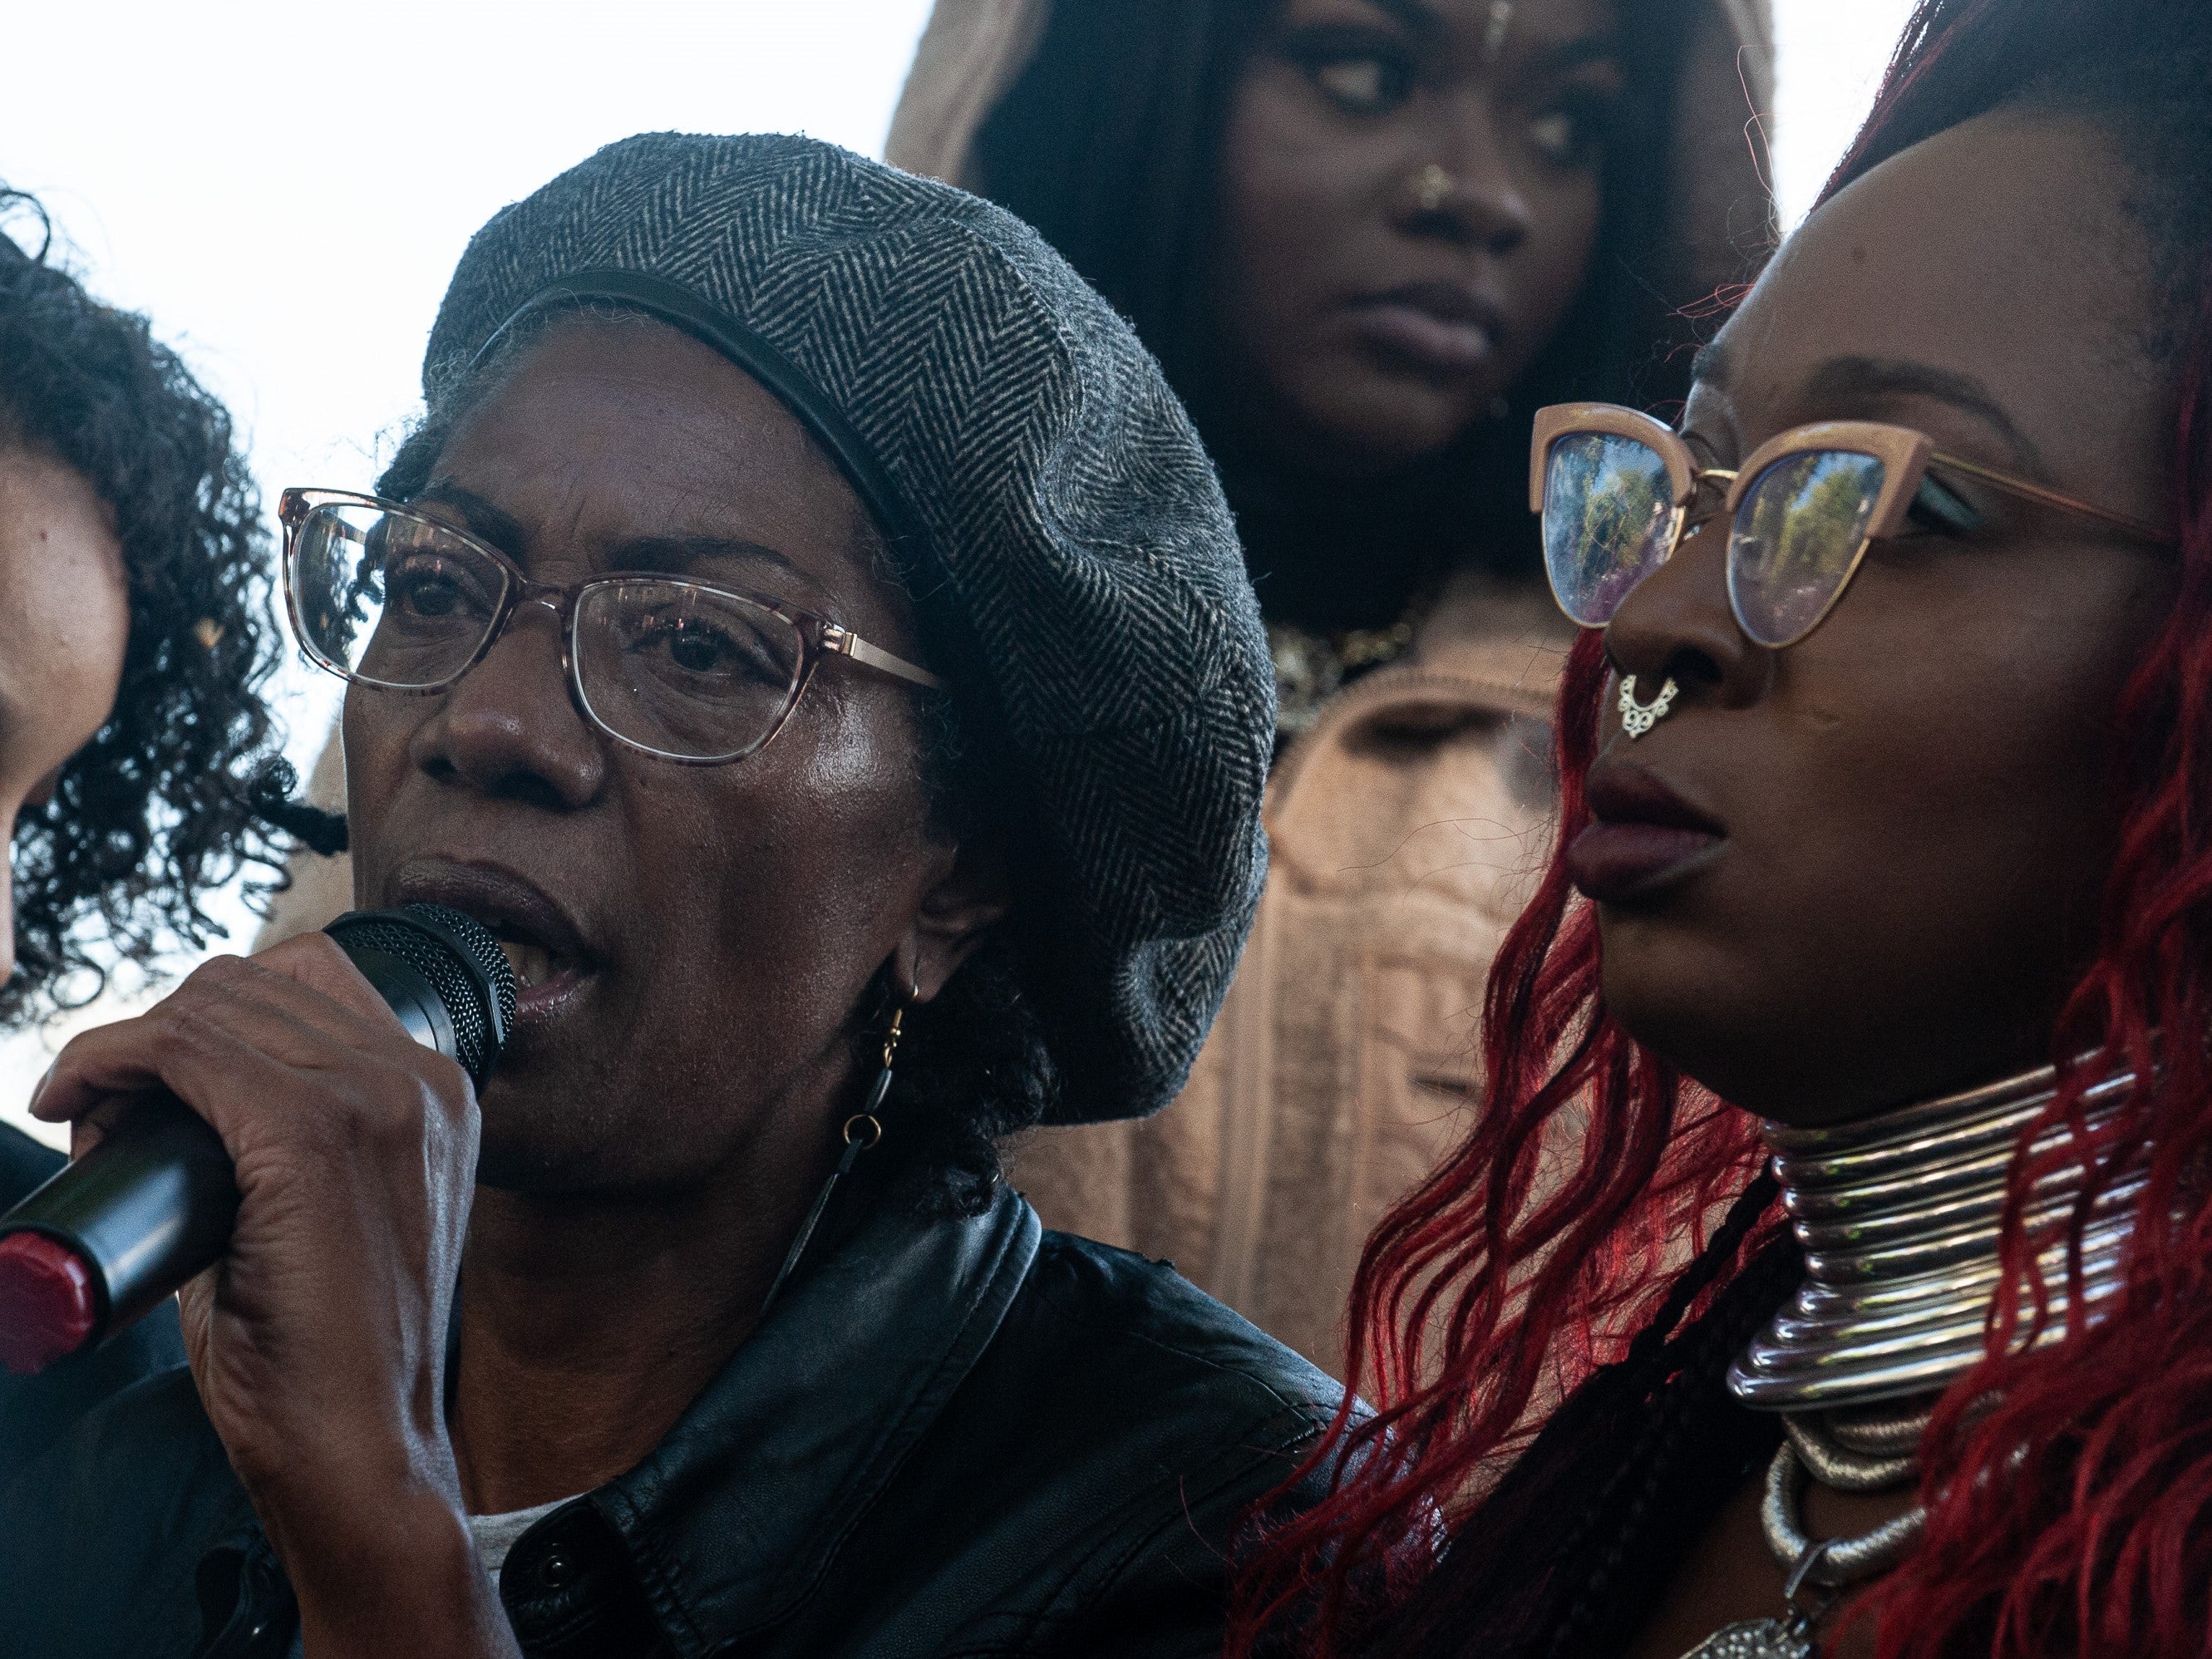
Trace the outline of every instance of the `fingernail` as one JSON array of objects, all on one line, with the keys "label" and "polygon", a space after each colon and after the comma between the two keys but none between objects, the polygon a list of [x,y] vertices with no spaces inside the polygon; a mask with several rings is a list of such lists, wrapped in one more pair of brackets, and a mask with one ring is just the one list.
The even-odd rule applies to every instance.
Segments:
[{"label": "fingernail", "polygon": [[50,1066],[33,1087],[27,1103],[27,1109],[34,1114],[41,1098],[48,1088],[54,1069]]}]

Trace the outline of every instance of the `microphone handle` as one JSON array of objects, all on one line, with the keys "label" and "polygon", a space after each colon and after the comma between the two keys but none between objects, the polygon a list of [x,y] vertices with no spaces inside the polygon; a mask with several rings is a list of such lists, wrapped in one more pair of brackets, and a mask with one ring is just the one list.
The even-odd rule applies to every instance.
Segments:
[{"label": "microphone handle", "polygon": [[[28,1231],[54,1241],[88,1271],[95,1322],[74,1351],[88,1350],[149,1312],[227,1252],[240,1200],[230,1158],[215,1129],[171,1093],[155,1091],[136,1099],[95,1148],[58,1173],[0,1218],[0,1237]],[[417,1042],[453,1057],[457,1040],[450,1012],[426,976],[411,963],[382,951],[349,946],[348,954]]]},{"label": "microphone handle", "polygon": [[[150,1311],[200,1270],[220,1258],[229,1243],[240,1200],[230,1158],[215,1128],[166,1091],[137,1099],[97,1147],[29,1195],[3,1218],[7,1232],[34,1231],[66,1247],[91,1270],[99,1322],[83,1346],[89,1347]],[[80,1172],[73,1182],[59,1179],[70,1170]]]}]

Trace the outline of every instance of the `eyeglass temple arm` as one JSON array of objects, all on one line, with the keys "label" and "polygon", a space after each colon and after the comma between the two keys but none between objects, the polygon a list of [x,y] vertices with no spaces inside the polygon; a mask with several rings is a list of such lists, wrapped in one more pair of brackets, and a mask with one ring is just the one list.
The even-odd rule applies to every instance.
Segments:
[{"label": "eyeglass temple arm", "polygon": [[[2109,511],[2024,479],[1939,452],[1929,455],[1929,465],[1966,475],[1998,489],[2055,508],[2089,517],[2155,544],[2172,546],[2178,539],[2172,534],[2127,515]],[[1693,488],[1707,482],[1733,483],[1739,475],[1734,469],[1699,469],[1692,474]]]},{"label": "eyeglass temple arm", "polygon": [[830,625],[823,628],[823,649],[845,655],[854,660],[911,684],[930,690],[944,690],[944,682],[935,674],[874,645],[841,626]]},{"label": "eyeglass temple arm", "polygon": [[1930,465],[1966,475],[2001,491],[2049,507],[2096,520],[2154,544],[2172,546],[2178,538],[2172,533],[2121,514],[2110,511],[2012,475],[1937,452],[1928,458]]}]

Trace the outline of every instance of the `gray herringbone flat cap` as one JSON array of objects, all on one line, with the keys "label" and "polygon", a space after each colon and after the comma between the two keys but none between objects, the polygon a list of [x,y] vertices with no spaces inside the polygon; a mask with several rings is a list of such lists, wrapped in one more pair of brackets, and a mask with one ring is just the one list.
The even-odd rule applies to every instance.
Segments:
[{"label": "gray herringbone flat cap", "polygon": [[715,345],[781,397],[836,458],[888,536],[917,604],[931,658],[1009,775],[1022,837],[1029,980],[1065,1080],[1060,1120],[1093,1121],[1149,1114],[1178,1091],[1224,994],[1265,878],[1260,808],[1273,726],[1273,687],[1263,633],[1229,515],[1206,454],[1156,366],[1126,325],[1026,226],[982,200],[819,143],[788,137],[655,134],[614,143],[492,219],[467,247],[433,329],[423,380],[433,413],[507,322],[543,305],[598,298],[643,308]]}]

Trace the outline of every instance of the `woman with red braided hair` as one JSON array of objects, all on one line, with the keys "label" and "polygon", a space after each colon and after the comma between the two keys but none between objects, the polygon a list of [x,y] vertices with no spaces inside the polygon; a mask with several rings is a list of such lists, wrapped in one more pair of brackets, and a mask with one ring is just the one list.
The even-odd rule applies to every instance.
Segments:
[{"label": "woman with red braided hair", "polygon": [[1340,1419],[1318,1455],[1345,1457],[1331,1500],[1270,1532],[1247,1575],[1234,1651],[1641,1659],[2203,1655],[2212,1645],[2212,9],[2176,0],[1922,0],[1869,121],[1823,200],[1703,356],[1679,428],[1590,404],[1539,414],[1531,474],[1555,596],[1584,630],[1561,693],[1559,839],[1537,896],[1499,956],[1486,1007],[1489,1106],[1468,1140],[1371,1239],[1354,1293],[1352,1381],[1379,1409]]}]

